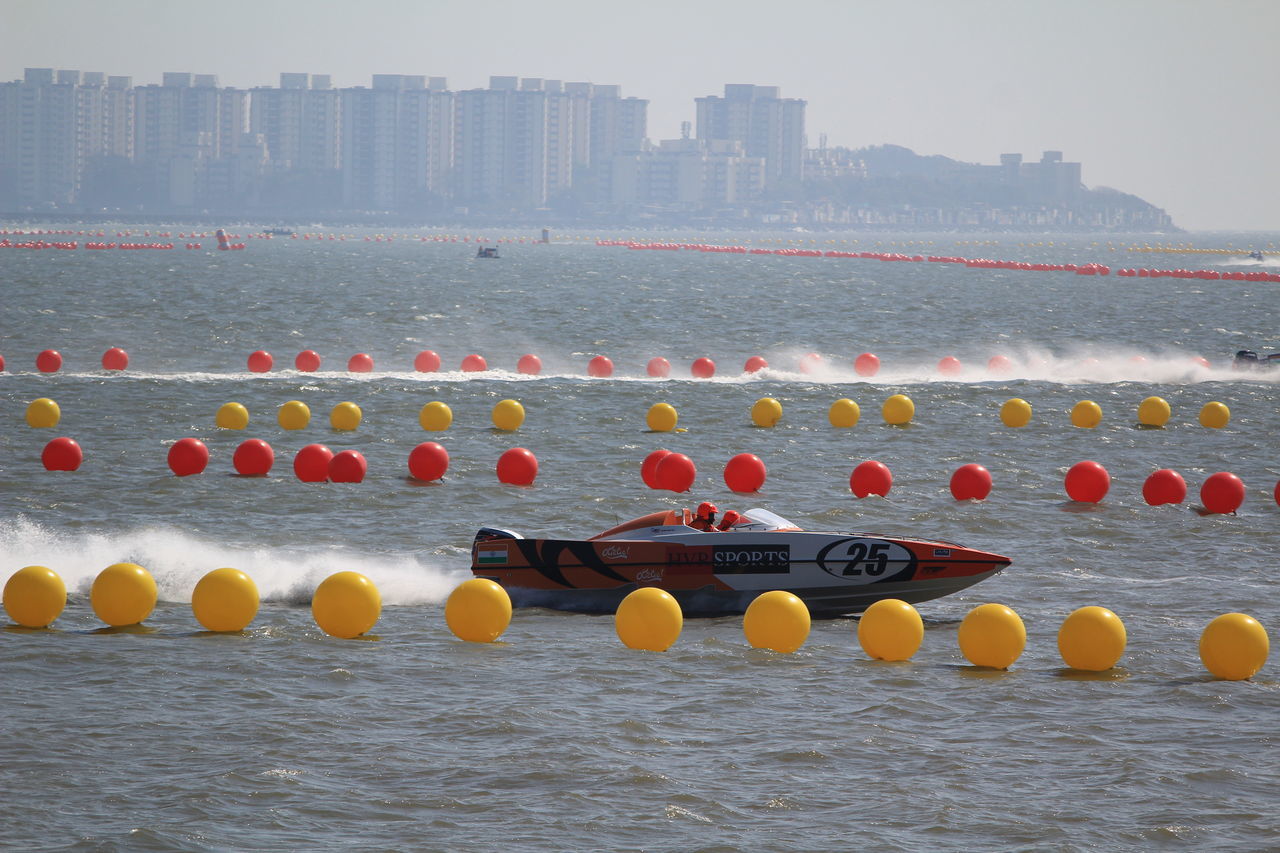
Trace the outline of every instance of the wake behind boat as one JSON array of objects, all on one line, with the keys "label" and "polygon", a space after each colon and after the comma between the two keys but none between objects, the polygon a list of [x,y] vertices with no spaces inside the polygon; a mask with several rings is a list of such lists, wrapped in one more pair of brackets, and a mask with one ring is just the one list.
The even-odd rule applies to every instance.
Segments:
[{"label": "wake behind boat", "polygon": [[702,508],[696,516],[688,510],[656,512],[627,522],[584,540],[526,538],[514,531],[486,526],[477,532],[472,549],[472,574],[497,581],[511,596],[514,604],[586,612],[612,612],[629,592],[649,585],[669,591],[689,616],[742,613],[756,596],[769,590],[787,590],[802,599],[816,617],[858,613],[880,599],[895,598],[916,604],[962,590],[999,572],[1011,563],[1010,558],[944,541],[873,534],[806,531],[768,510],[756,508],[741,514],[727,511],[718,525]]}]

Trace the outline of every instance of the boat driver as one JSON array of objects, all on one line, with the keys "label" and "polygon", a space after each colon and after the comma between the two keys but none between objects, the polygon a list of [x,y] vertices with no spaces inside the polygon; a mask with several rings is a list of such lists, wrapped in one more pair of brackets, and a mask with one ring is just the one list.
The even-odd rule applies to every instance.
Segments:
[{"label": "boat driver", "polygon": [[689,525],[695,529],[702,531],[711,531],[715,530],[715,515],[718,511],[716,506],[708,501],[704,501],[698,505],[694,518]]},{"label": "boat driver", "polygon": [[741,515],[737,511],[731,510],[727,510],[722,514],[721,521],[715,528],[720,531],[728,531],[741,520]]}]

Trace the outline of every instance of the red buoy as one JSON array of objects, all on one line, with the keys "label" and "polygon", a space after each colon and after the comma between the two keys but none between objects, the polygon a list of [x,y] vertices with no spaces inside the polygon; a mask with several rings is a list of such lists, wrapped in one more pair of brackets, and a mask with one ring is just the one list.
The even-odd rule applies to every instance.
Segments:
[{"label": "red buoy", "polygon": [[127,352],[121,348],[117,347],[112,347],[105,351],[102,357],[102,366],[105,370],[114,371],[122,371],[126,369],[128,364],[129,358]]},{"label": "red buoy", "polygon": [[368,465],[364,456],[358,451],[348,449],[333,455],[328,464],[328,479],[335,483],[358,483],[362,482],[367,472]]},{"label": "red buoy", "polygon": [[641,476],[644,483],[651,489],[662,489],[656,474],[657,468],[663,458],[669,455],[673,452],[665,449],[658,449],[648,454],[641,465]]},{"label": "red buoy", "polygon": [[1109,490],[1110,476],[1104,466],[1092,460],[1084,460],[1073,465],[1065,477],[1065,490],[1071,500],[1088,503],[1099,503]]},{"label": "red buoy", "polygon": [[322,444],[309,444],[300,449],[295,456],[293,464],[294,472],[298,479],[304,482],[325,482],[328,478],[329,463],[334,454],[328,447]]},{"label": "red buoy", "polygon": [[653,357],[647,364],[647,375],[651,377],[660,378],[665,378],[669,376],[670,372],[670,363],[666,358],[660,357]]},{"label": "red buoy", "polygon": [[169,466],[175,475],[180,477],[198,474],[204,471],[209,459],[209,452],[207,446],[199,439],[188,437],[180,440],[170,447],[167,458]]},{"label": "red buoy", "polygon": [[818,370],[822,365],[822,358],[820,354],[815,352],[810,352],[801,358],[799,365],[800,371],[806,374],[811,374]]},{"label": "red buoy", "polygon": [[871,353],[861,353],[855,360],[854,365],[855,371],[859,376],[868,377],[875,376],[880,367],[880,361],[877,356]]},{"label": "red buoy", "polygon": [[83,452],[76,441],[68,437],[60,437],[52,440],[46,444],[41,455],[42,464],[48,471],[76,471],[83,460]]},{"label": "red buoy", "polygon": [[1203,506],[1209,513],[1220,514],[1233,514],[1238,510],[1245,498],[1245,486],[1239,477],[1229,472],[1217,472],[1206,479],[1201,488],[1200,495]]},{"label": "red buoy", "polygon": [[1150,474],[1144,483],[1142,490],[1143,497],[1147,505],[1180,504],[1185,500],[1187,492],[1187,486],[1184,479],[1178,472],[1171,469],[1160,469]]},{"label": "red buoy", "polygon": [[694,361],[691,367],[691,373],[694,378],[706,379],[714,376],[716,368],[715,362],[708,357],[700,357]]},{"label": "red buoy", "polygon": [[270,371],[273,365],[273,359],[269,352],[259,350],[250,354],[247,360],[247,367],[250,372],[263,373]]},{"label": "red buoy", "polygon": [[416,372],[434,372],[440,369],[441,363],[441,358],[436,352],[429,350],[423,350],[415,358],[414,364]]},{"label": "red buoy", "polygon": [[1012,368],[1012,362],[1009,357],[1001,354],[990,357],[987,367],[989,373],[1008,373]]},{"label": "red buoy", "polygon": [[410,453],[408,460],[408,466],[411,476],[418,480],[429,482],[442,479],[447,471],[449,464],[449,456],[447,450],[437,442],[425,442],[416,446]]},{"label": "red buoy", "polygon": [[242,476],[266,476],[274,464],[274,452],[272,448],[266,441],[259,439],[249,439],[244,441],[238,446],[233,455],[233,465],[238,474]]},{"label": "red buoy", "polygon": [[57,350],[47,349],[40,352],[36,358],[36,366],[38,370],[43,373],[53,373],[58,371],[62,365],[62,357]]},{"label": "red buoy", "polygon": [[541,372],[542,366],[541,360],[537,355],[531,354],[525,354],[518,360],[517,369],[519,373],[529,375],[537,375]]},{"label": "red buoy", "polygon": [[303,372],[314,372],[318,370],[321,364],[321,357],[313,350],[310,349],[299,352],[295,359],[295,366],[298,371]]},{"label": "red buoy", "polygon": [[765,464],[758,456],[748,453],[741,453],[732,457],[725,466],[723,476],[726,486],[732,491],[739,493],[754,493],[759,491],[766,479],[767,470]]},{"label": "red buoy", "polygon": [[962,365],[959,359],[953,356],[947,356],[939,360],[938,365],[938,371],[943,374],[953,376],[962,373]]},{"label": "red buoy", "polygon": [[613,372],[614,366],[611,360],[607,357],[603,355],[594,356],[589,362],[588,367],[588,375],[592,377],[601,378],[606,378],[611,376]]},{"label": "red buoy", "polygon": [[748,358],[744,365],[744,373],[755,373],[768,367],[768,362],[761,356],[756,355]]},{"label": "red buoy", "polygon": [[696,480],[696,467],[693,462],[688,456],[678,453],[669,453],[658,462],[655,472],[655,477],[661,489],[680,493],[688,491]]},{"label": "red buoy", "polygon": [[468,354],[462,361],[461,366],[461,370],[465,372],[482,372],[487,370],[487,363],[483,356],[476,354]]},{"label": "red buoy", "polygon": [[347,368],[349,372],[358,373],[367,373],[372,372],[374,365],[372,357],[364,353],[358,353],[350,357]]},{"label": "red buoy", "polygon": [[859,498],[864,498],[872,494],[886,497],[891,488],[893,480],[891,471],[887,466],[877,460],[868,460],[861,463],[852,471],[849,482],[851,491]]},{"label": "red buoy", "polygon": [[950,483],[950,489],[955,500],[984,500],[989,495],[992,488],[992,478],[990,472],[983,466],[975,463],[971,463],[962,466],[953,473]]},{"label": "red buoy", "polygon": [[526,486],[533,484],[538,472],[538,463],[534,454],[526,448],[517,447],[506,450],[500,457],[496,466],[496,470],[499,481],[506,484]]}]

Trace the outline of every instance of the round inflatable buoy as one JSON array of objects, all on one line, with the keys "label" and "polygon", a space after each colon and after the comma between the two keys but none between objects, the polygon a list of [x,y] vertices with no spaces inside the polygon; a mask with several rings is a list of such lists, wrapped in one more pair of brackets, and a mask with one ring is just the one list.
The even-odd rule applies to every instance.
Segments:
[{"label": "round inflatable buoy", "polygon": [[891,470],[884,464],[875,460],[866,460],[855,467],[850,476],[849,483],[850,489],[857,498],[864,498],[872,494],[884,497],[889,493],[893,480]]},{"label": "round inflatable buoy", "polygon": [[427,404],[420,410],[419,419],[420,426],[427,431],[443,431],[449,429],[453,419],[452,411],[448,405],[439,401],[434,401]]},{"label": "round inflatable buoy", "polygon": [[425,442],[416,446],[410,453],[408,460],[408,465],[411,476],[421,481],[430,482],[442,479],[448,469],[449,463],[449,456],[447,450],[441,445],[435,442]]},{"label": "round inflatable buoy", "polygon": [[756,355],[748,358],[744,365],[744,373],[755,373],[768,367],[768,362],[761,356]]},{"label": "round inflatable buoy", "polygon": [[381,606],[381,596],[375,585],[365,575],[352,571],[343,571],[329,576],[317,587],[312,600],[312,613],[314,621],[325,633],[338,638],[349,639],[363,635],[373,628],[380,616]]},{"label": "round inflatable buoy", "polygon": [[514,431],[520,428],[525,419],[525,409],[517,400],[507,399],[501,401],[495,405],[491,413],[491,419],[496,429],[507,431]]},{"label": "round inflatable buoy", "polygon": [[532,354],[526,354],[521,356],[517,363],[517,370],[520,374],[529,375],[536,375],[540,374],[542,367],[541,359],[536,355]]},{"label": "round inflatable buoy", "polygon": [[33,428],[53,428],[60,422],[60,406],[50,398],[38,398],[30,403],[26,409],[25,418],[28,425]]},{"label": "round inflatable buoy", "polygon": [[117,347],[112,347],[104,352],[101,362],[104,369],[110,371],[122,371],[126,369],[129,362],[129,358],[127,352],[121,348]]},{"label": "round inflatable buoy", "polygon": [[1002,354],[993,356],[988,360],[987,369],[989,373],[998,374],[1009,373],[1012,369],[1012,362],[1009,357]]},{"label": "round inflatable buoy", "polygon": [[726,485],[732,492],[750,494],[758,492],[765,483],[767,471],[765,464],[758,456],[750,453],[741,453],[732,457],[727,463],[724,469],[723,478]]},{"label": "round inflatable buoy", "polygon": [[1025,626],[1020,617],[1011,609],[1004,605],[989,603],[974,608],[964,617],[958,631],[958,641],[962,654],[972,665],[997,669],[1006,669],[1015,662],[1024,650],[1026,642]]},{"label": "round inflatable buoy", "polygon": [[52,440],[46,444],[41,455],[42,464],[48,471],[76,471],[83,461],[83,453],[78,443],[69,437],[60,437]]},{"label": "round inflatable buoy", "polygon": [[647,362],[646,370],[648,376],[658,378],[665,378],[669,376],[670,372],[670,363],[666,358],[660,357],[654,357]]},{"label": "round inflatable buoy", "polygon": [[880,361],[877,356],[871,353],[861,353],[855,360],[854,365],[855,371],[859,376],[866,377],[870,377],[876,375],[880,368]]},{"label": "round inflatable buoy", "polygon": [[20,626],[28,628],[45,628],[55,621],[65,607],[67,594],[64,581],[56,572],[46,566],[32,565],[20,569],[9,578],[3,589],[3,606],[10,619]]},{"label": "round inflatable buoy", "polygon": [[295,358],[295,368],[301,372],[315,372],[319,370],[321,363],[321,357],[313,350],[307,350],[299,352]]},{"label": "round inflatable buoy", "polygon": [[293,400],[285,403],[280,406],[277,419],[280,426],[286,430],[302,430],[308,425],[311,415],[309,407],[301,401]]},{"label": "round inflatable buoy", "polygon": [[437,353],[431,350],[423,350],[415,357],[414,366],[416,371],[427,373],[438,371],[441,365],[441,358]]},{"label": "round inflatable buoy", "polygon": [[1150,474],[1144,483],[1142,491],[1143,497],[1146,503],[1153,506],[1167,504],[1180,504],[1185,500],[1187,492],[1187,486],[1184,479],[1178,472],[1171,469],[1160,469]]},{"label": "round inflatable buoy", "polygon": [[678,493],[687,492],[692,486],[696,478],[696,467],[692,460],[686,455],[678,453],[669,453],[658,461],[654,475],[658,483],[658,488]]},{"label": "round inflatable buoy", "polygon": [[260,439],[249,439],[244,441],[238,446],[233,455],[233,466],[240,476],[266,476],[274,464],[274,452],[272,448],[267,442]]},{"label": "round inflatable buoy", "polygon": [[1019,428],[1024,427],[1030,422],[1032,415],[1032,407],[1026,400],[1019,398],[1011,398],[1003,404],[1000,413],[1001,420],[1004,425],[1011,428]]},{"label": "round inflatable buoy", "polygon": [[1088,429],[1095,428],[1099,425],[1102,419],[1102,412],[1100,407],[1096,402],[1089,400],[1081,400],[1073,408],[1070,415],[1072,425],[1078,428],[1084,428]]},{"label": "round inflatable buoy", "polygon": [[346,401],[335,405],[330,414],[330,422],[332,429],[340,431],[355,431],[359,426],[362,419],[362,411],[358,405],[353,402]]},{"label": "round inflatable buoy", "polygon": [[42,350],[37,356],[36,361],[37,370],[42,373],[53,373],[58,371],[62,367],[63,361],[59,352],[51,349]]},{"label": "round inflatable buoy", "polygon": [[209,459],[209,451],[206,445],[197,438],[188,437],[179,440],[170,447],[167,457],[168,465],[175,475],[181,477],[194,475],[202,473],[207,466]]},{"label": "round inflatable buoy", "polygon": [[464,641],[478,643],[492,643],[509,627],[512,616],[512,604],[508,593],[497,583],[486,578],[472,578],[463,582],[451,592],[446,602],[445,611],[446,624],[455,636]]},{"label": "round inflatable buoy", "polygon": [[463,358],[460,369],[464,372],[482,372],[487,370],[487,362],[483,357],[477,354],[470,354]]},{"label": "round inflatable buoy", "polygon": [[249,422],[249,412],[245,406],[237,402],[227,402],[220,407],[215,417],[215,425],[220,429],[241,430],[246,428]]},{"label": "round inflatable buoy", "polygon": [[597,355],[590,360],[588,366],[588,375],[592,377],[601,378],[606,378],[611,376],[613,372],[614,366],[611,360],[607,357],[603,355]]},{"label": "round inflatable buoy", "polygon": [[836,428],[852,428],[857,424],[860,418],[860,408],[855,401],[845,398],[835,400],[829,408],[828,415],[829,423]]},{"label": "round inflatable buoy", "polygon": [[886,424],[893,425],[908,425],[914,416],[915,410],[913,401],[904,394],[895,394],[886,399],[882,407],[882,415]]},{"label": "round inflatable buoy", "polygon": [[1269,654],[1269,640],[1266,630],[1252,617],[1243,613],[1227,613],[1214,618],[1202,633],[1199,643],[1199,654],[1205,668],[1217,678],[1225,680],[1242,680],[1250,678],[1258,672],[1265,663]]},{"label": "round inflatable buoy", "polygon": [[1084,671],[1101,672],[1111,669],[1117,664],[1125,649],[1127,636],[1124,624],[1113,611],[1099,606],[1086,606],[1073,611],[1061,625],[1057,638],[1060,655],[1069,668]]},{"label": "round inflatable buoy", "polygon": [[955,500],[975,500],[982,501],[989,495],[992,488],[992,478],[990,472],[982,465],[975,463],[970,463],[960,467],[953,473],[950,483],[950,489]]},{"label": "round inflatable buoy", "polygon": [[953,356],[946,356],[939,360],[937,367],[940,374],[951,376],[955,376],[960,374],[963,369],[962,364],[959,359]]},{"label": "round inflatable buoy", "polygon": [[98,618],[109,626],[116,627],[139,624],[151,614],[157,602],[158,592],[154,577],[144,568],[134,563],[116,563],[101,571],[94,580],[91,589],[91,606]]},{"label": "round inflatable buoy", "polygon": [[330,482],[337,483],[358,483],[362,482],[367,473],[368,464],[366,458],[358,451],[349,448],[334,455],[329,459],[327,476]]},{"label": "round inflatable buoy", "polygon": [[658,449],[648,454],[643,461],[641,467],[641,474],[642,480],[649,488],[658,490],[663,488],[657,477],[657,468],[661,460],[673,452],[665,449]]},{"label": "round inflatable buoy", "polygon": [[691,368],[691,373],[694,378],[705,379],[711,378],[715,375],[716,366],[714,361],[707,357],[700,357],[693,362]]},{"label": "round inflatable buoy", "polygon": [[769,428],[775,426],[782,416],[782,406],[776,398],[766,397],[758,400],[754,403],[750,411],[751,418],[756,427]]},{"label": "round inflatable buoy", "polygon": [[1159,396],[1151,396],[1146,398],[1139,404],[1138,411],[1139,425],[1156,428],[1165,426],[1171,416],[1171,408],[1168,402]]},{"label": "round inflatable buoy", "polygon": [[259,373],[264,373],[270,371],[273,365],[273,359],[269,352],[259,350],[250,354],[247,360],[247,367],[250,372]]},{"label": "round inflatable buoy", "polygon": [[805,603],[791,592],[774,590],[762,594],[754,599],[748,607],[743,617],[743,628],[746,639],[753,648],[768,649],[781,653],[792,653],[801,647],[807,639],[811,626],[811,616]]},{"label": "round inflatable buoy", "polygon": [[682,630],[683,616],[680,606],[673,596],[665,590],[655,587],[641,587],[630,592],[619,605],[615,613],[615,630],[622,643],[633,650],[664,651],[675,643]]},{"label": "round inflatable buoy", "polygon": [[798,367],[801,372],[807,375],[817,372],[823,365],[823,360],[821,355],[816,352],[809,352],[799,360]]},{"label": "round inflatable buoy", "polygon": [[1226,427],[1230,419],[1230,410],[1226,405],[1220,402],[1214,401],[1205,404],[1199,415],[1199,423],[1206,428],[1221,429]]},{"label": "round inflatable buoy", "polygon": [[209,632],[236,632],[244,630],[252,621],[258,612],[260,601],[258,589],[250,577],[242,571],[232,568],[221,568],[210,571],[202,577],[193,591],[191,605],[195,619]]},{"label": "round inflatable buoy", "polygon": [[516,447],[507,450],[500,456],[496,466],[497,477],[501,483],[513,485],[528,486],[533,484],[538,472],[538,462],[534,454],[526,448]]},{"label": "round inflatable buoy", "polygon": [[1229,472],[1217,472],[1205,480],[1200,491],[1201,502],[1208,513],[1221,514],[1234,514],[1244,501],[1246,492],[1245,486],[1238,476]]},{"label": "round inflatable buoy", "polygon": [[322,444],[310,444],[300,449],[294,457],[293,466],[296,477],[302,482],[326,482],[329,475],[329,463],[334,454],[328,447]]},{"label": "round inflatable buoy", "polygon": [[857,638],[864,652],[873,659],[889,661],[907,661],[916,653],[922,644],[924,636],[924,628],[921,616],[911,604],[897,599],[882,599],[869,606],[857,620]]},{"label": "round inflatable buoy", "polygon": [[372,372],[374,365],[372,357],[365,353],[358,353],[350,357],[347,367],[348,372],[357,373],[367,373]]},{"label": "round inflatable buoy", "polygon": [[678,414],[674,407],[667,403],[655,403],[648,411],[646,418],[647,425],[652,432],[668,432],[676,428],[678,420]]},{"label": "round inflatable buoy", "polygon": [[1110,477],[1105,467],[1093,460],[1085,460],[1077,463],[1071,467],[1066,475],[1064,484],[1067,495],[1071,500],[1086,503],[1098,503],[1104,498],[1110,487]]}]

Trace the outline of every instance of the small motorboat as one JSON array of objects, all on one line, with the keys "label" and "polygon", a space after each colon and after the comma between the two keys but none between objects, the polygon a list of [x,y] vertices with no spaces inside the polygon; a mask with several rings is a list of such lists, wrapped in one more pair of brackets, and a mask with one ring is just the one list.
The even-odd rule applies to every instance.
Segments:
[{"label": "small motorboat", "polygon": [[1247,258],[1260,262],[1265,261],[1265,257],[1263,253],[1259,250],[1253,250],[1248,253]]},{"label": "small motorboat", "polygon": [[1280,367],[1280,353],[1274,353],[1262,355],[1255,351],[1247,350],[1241,350],[1236,353],[1233,359],[1233,368],[1237,370],[1266,370],[1276,367]]},{"label": "small motorboat", "polygon": [[478,248],[476,256],[478,258],[499,258],[498,247],[490,247],[482,246]]},{"label": "small motorboat", "polygon": [[656,512],[624,523],[584,540],[528,538],[507,529],[483,526],[476,534],[472,550],[472,574],[493,580],[505,588],[516,606],[538,606],[584,612],[613,612],[628,593],[640,587],[656,586],[672,593],[687,616],[743,613],[755,597],[770,590],[787,590],[802,599],[816,617],[859,613],[876,601],[892,597],[916,604],[960,591],[999,572],[1012,563],[1008,557],[940,540],[872,534],[807,531],[767,509],[755,508],[741,514],[726,512],[719,525],[703,530],[689,510]]},{"label": "small motorboat", "polygon": [[269,236],[291,236],[296,233],[291,229],[280,227],[270,227],[268,228],[264,228],[262,233]]}]

